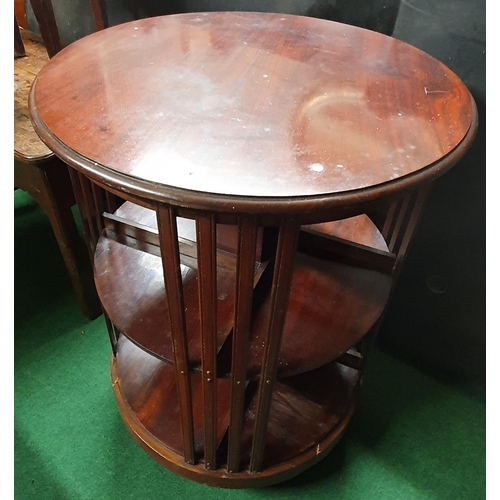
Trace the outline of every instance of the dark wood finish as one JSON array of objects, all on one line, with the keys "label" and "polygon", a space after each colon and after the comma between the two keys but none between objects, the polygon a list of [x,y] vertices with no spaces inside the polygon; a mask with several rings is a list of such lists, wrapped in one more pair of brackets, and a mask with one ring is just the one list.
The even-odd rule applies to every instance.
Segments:
[{"label": "dark wood finish", "polygon": [[[266,455],[265,468],[260,474],[252,474],[248,468],[256,406],[255,396],[251,398],[244,416],[245,426],[241,435],[242,447],[241,464],[237,473],[228,474],[226,464],[214,471],[208,471],[201,459],[196,466],[182,461],[181,428],[173,367],[145,353],[122,336],[118,343],[118,354],[111,359],[111,375],[113,389],[125,423],[132,436],[142,448],[163,465],[181,476],[214,486],[237,488],[271,485],[294,477],[324,458],[341,437],[353,412],[359,385],[359,372],[335,363],[327,365],[319,370],[295,377],[285,382],[278,382],[272,398],[268,430],[265,446],[270,453]],[[201,383],[201,374],[191,373],[193,393],[195,448],[197,456],[203,456],[203,425]],[[217,379],[218,405],[217,434],[218,446],[222,447],[224,433],[228,426],[229,404],[229,380]],[[310,425],[305,424],[303,415],[311,415]]]},{"label": "dark wood finish", "polygon": [[[114,367],[112,379],[115,390],[119,389],[123,398],[135,417],[150,435],[161,441],[163,446],[182,457],[184,446],[181,419],[181,410],[178,401],[175,367],[149,355],[122,336],[118,341],[116,358],[113,359]],[[202,385],[202,373],[188,373],[192,394],[194,454],[198,457],[204,457],[204,423]],[[220,444],[227,429],[229,408],[228,402],[229,384],[227,380],[213,379],[219,390],[218,405],[219,410],[216,425],[216,446]]]},{"label": "dark wood finish", "polygon": [[81,40],[53,58],[40,72],[30,93],[30,112],[35,129],[49,147],[70,165],[95,270],[95,282],[104,308],[112,347],[111,369],[114,391],[124,422],[136,441],[162,465],[189,479],[224,487],[266,486],[294,476],[323,458],[340,438],[352,414],[370,346],[379,329],[432,181],[458,161],[472,142],[477,128],[477,107],[464,84],[444,65],[413,47],[374,32],[323,20],[275,14],[219,12],[156,17],[114,27]]},{"label": "dark wood finish", "polygon": [[[97,247],[95,259],[95,277],[96,285],[104,307],[120,331],[149,352],[166,361],[173,361],[173,356],[165,287],[161,261],[158,257],[128,246],[129,240],[116,241],[106,237],[102,237]],[[196,260],[181,253],[183,291],[187,322],[186,326],[191,366],[198,367],[201,360],[201,345],[198,333],[200,321],[198,306],[198,273]],[[222,347],[233,326],[234,308],[235,271],[218,265],[217,272],[217,300],[218,350]],[[256,283],[262,274],[264,266],[259,266],[253,270]],[[130,283],[136,284],[131,288]]]},{"label": "dark wood finish", "polygon": [[94,21],[97,30],[101,30],[109,27],[108,17],[107,16],[107,12],[104,0],[90,0],[92,14]]},{"label": "dark wood finish", "polygon": [[[295,260],[295,270],[292,277],[291,293],[278,360],[278,376],[283,377],[313,369],[341,355],[363,337],[374,324],[384,309],[388,299],[392,283],[391,277],[376,271],[362,269],[324,260],[298,253]],[[261,359],[266,347],[266,325],[267,317],[272,309],[270,298],[265,295],[262,306],[254,315],[248,366],[249,377],[253,379],[259,376]]]},{"label": "dark wood finish", "polygon": [[280,225],[279,230],[276,256],[274,266],[272,286],[270,294],[270,301],[269,316],[267,324],[267,334],[264,338],[258,394],[255,423],[250,460],[250,472],[258,472],[262,471],[262,466],[269,414],[278,364],[278,357],[286,317],[293,274],[294,260],[300,227],[298,221],[293,218],[285,218]]},{"label": "dark wood finish", "polygon": [[[372,244],[368,245],[349,240],[350,234],[346,237],[341,238],[332,234],[338,232],[341,225],[337,222],[303,226],[299,241],[299,250],[316,256],[380,271],[390,274],[394,268],[396,257],[393,253],[387,251],[384,240],[378,232],[366,239]],[[369,230],[376,230],[367,217],[357,216],[355,222],[363,221]],[[356,228],[356,236],[363,234],[361,228]],[[351,223],[346,227],[355,227],[354,221],[346,220]],[[377,236],[383,244],[376,240]]]},{"label": "dark wood finish", "polygon": [[[90,193],[95,193],[96,187],[83,175],[69,168],[72,186],[79,208],[87,250],[89,254],[90,261],[93,262],[95,250],[97,242],[97,238],[104,223],[99,220],[102,214],[97,214],[97,208],[95,204],[96,199],[94,195],[90,196]],[[103,195],[107,201],[110,197],[105,195]]]},{"label": "dark wood finish", "polygon": [[187,337],[184,296],[175,212],[171,207],[159,209],[157,216],[161,248],[164,282],[167,301],[167,308],[175,369],[176,384],[179,402],[184,460],[190,464],[195,464],[193,417],[191,382],[189,374],[189,359]]},{"label": "dark wood finish", "polygon": [[112,350],[114,356],[118,355],[117,354],[117,344],[119,336],[119,334],[109,318],[109,317],[106,312],[104,312],[104,316],[107,330]]},{"label": "dark wood finish", "polygon": [[[110,231],[118,235],[137,240],[137,245],[146,244],[143,249],[154,255],[159,255],[159,244],[157,224],[154,210],[128,203],[120,207],[119,215],[115,213],[103,213],[104,225]],[[234,226],[222,224],[216,224],[217,258],[220,265],[230,268],[234,268],[234,262],[238,241],[238,234]],[[196,225],[194,220],[177,217],[178,232],[182,235],[180,245],[182,249],[181,253],[196,257],[195,244],[197,240],[196,235]],[[263,231],[258,228],[256,238],[256,260],[262,263],[262,243]],[[192,250],[188,249],[191,245]],[[229,253],[234,255],[226,255]]]},{"label": "dark wood finish", "polygon": [[[475,132],[476,108],[470,93],[458,77],[441,63],[405,43],[371,31],[317,19],[261,13],[208,13],[157,17],[112,27],[69,47],[65,54],[44,69],[37,79],[32,96],[32,109],[36,127],[52,149],[67,158],[73,165],[119,189],[160,201],[181,200],[183,205],[210,210],[262,213],[295,212],[304,216],[311,210],[331,219],[330,209],[360,205],[430,180],[446,170],[463,154]],[[70,83],[54,93],[54,83],[62,76]],[[78,135],[67,127],[67,115],[78,124]],[[157,51],[158,35],[165,50]],[[287,82],[293,82],[287,92],[282,91]]]},{"label": "dark wood finish", "polygon": [[196,219],[197,241],[198,287],[200,318],[199,332],[202,340],[202,382],[204,417],[204,450],[205,468],[212,470],[216,470],[217,402],[217,355],[218,351],[217,338],[217,298],[218,294],[217,285],[217,258],[216,225],[214,214],[203,214]]},{"label": "dark wood finish", "polygon": [[[322,441],[331,431],[340,432],[338,426],[344,415],[348,414],[354,402],[356,387],[359,381],[359,372],[334,362],[323,366],[316,370],[281,381],[277,382],[270,406],[270,412],[266,423],[265,450],[262,457],[264,469],[291,461],[298,465],[297,456],[311,449],[319,456],[323,451]],[[254,439],[253,424],[259,414],[257,396],[250,402],[246,415],[246,425],[242,435],[243,463],[251,459],[250,446]],[[307,415],[306,422],[303,418]]]},{"label": "dark wood finish", "polygon": [[102,311],[92,278],[92,268],[76,225],[72,210],[75,203],[67,167],[55,156],[45,161],[42,167],[19,161],[14,158],[14,183],[16,187],[29,193],[37,202],[49,220],[69,277],[76,300],[83,314],[90,319],[97,317]]},{"label": "dark wood finish", "polygon": [[396,281],[399,274],[414,232],[420,219],[423,210],[430,191],[430,186],[425,186],[411,194],[411,209],[409,210],[408,219],[405,227],[399,240],[399,243],[397,249],[397,259],[394,272],[394,280]]},{"label": "dark wood finish", "polygon": [[14,57],[22,57],[26,55],[26,53],[23,41],[21,35],[18,22],[16,16],[14,16]]},{"label": "dark wood finish", "polygon": [[243,426],[243,416],[245,400],[245,381],[247,377],[249,342],[251,330],[253,294],[253,281],[256,256],[257,232],[257,225],[254,217],[242,217],[238,223],[239,235],[237,254],[237,267],[234,329],[232,343],[231,372],[231,405],[230,424],[228,438],[227,470],[232,473],[239,472],[241,457],[241,437]]},{"label": "dark wood finish", "polygon": [[16,18],[18,24],[21,28],[25,29],[27,28],[26,24],[25,11],[25,5],[24,0],[14,0],[14,12],[15,20]]},{"label": "dark wood finish", "polygon": [[[384,309],[391,286],[390,277],[378,271],[336,262],[316,257],[321,252],[310,244],[306,252],[297,253],[292,282],[292,293],[279,356],[278,376],[283,377],[309,370],[336,358],[368,332]],[[117,227],[100,240],[95,260],[96,280],[103,305],[122,332],[149,352],[169,362],[173,361],[167,317],[165,291],[161,279],[162,275],[154,212],[125,202],[113,217],[107,216],[108,222],[127,221],[129,236],[121,237]],[[257,298],[246,356],[238,333],[232,347],[238,350],[236,367],[241,371],[236,380],[244,380],[240,374],[245,372],[250,379],[258,379],[266,334],[266,321],[271,307],[265,282],[258,284],[265,266],[250,259],[254,247],[251,239],[244,247],[245,256],[240,265],[246,265],[254,278],[250,285],[255,286]],[[191,365],[198,368],[201,358],[201,344],[197,334],[199,327],[196,246],[188,244],[193,237],[191,221],[177,219],[183,276],[183,290],[185,303]],[[245,324],[248,305],[243,311],[237,303],[235,293],[242,293],[246,282],[238,282],[236,262],[226,255],[218,264],[218,351],[226,340],[233,325],[233,314]],[[362,249],[374,248],[376,252],[387,247],[373,224],[364,215],[352,219],[316,226],[315,231],[329,231],[328,237],[350,244],[347,238],[355,236]],[[132,288],[127,285],[131,281],[138,285]],[[327,245],[320,241],[320,250]]]},{"label": "dark wood finish", "polygon": [[49,57],[52,57],[60,51],[63,47],[61,43],[58,29],[51,0],[29,0],[38,23],[41,35]]},{"label": "dark wood finish", "polygon": [[91,253],[92,255],[95,251],[98,239],[100,235],[99,226],[100,225],[95,214],[95,209],[92,184],[87,178],[80,174],[78,175],[79,181],[79,195],[82,200],[82,206],[86,208],[82,213],[82,219],[85,220],[85,229],[87,234],[87,238],[90,243]]},{"label": "dark wood finish", "polygon": [[34,80],[41,69],[62,47],[51,0],[31,0],[33,11],[39,24],[41,35],[36,35],[25,29],[19,29],[19,25],[26,27],[24,6],[15,9],[20,18],[15,17],[14,34],[15,51],[14,72],[14,179],[15,187],[27,191],[38,203],[48,218],[52,228],[72,284],[76,300],[85,317],[92,319],[100,315],[102,311],[92,278],[91,261],[87,258],[83,243],[78,233],[72,210],[75,200],[67,167],[40,139],[34,130],[28,113],[28,95]]}]

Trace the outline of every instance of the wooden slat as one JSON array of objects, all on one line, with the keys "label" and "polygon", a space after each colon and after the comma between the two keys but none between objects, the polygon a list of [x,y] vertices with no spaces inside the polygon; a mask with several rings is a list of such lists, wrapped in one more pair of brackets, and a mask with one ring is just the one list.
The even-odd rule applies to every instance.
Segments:
[{"label": "wooden slat", "polygon": [[[363,337],[373,325],[384,309],[391,289],[392,279],[390,275],[371,270],[354,267],[306,255],[297,251],[294,264],[291,290],[281,342],[277,375],[281,378],[310,370],[337,358]],[[267,336],[267,320],[271,307],[271,297],[267,293],[264,301],[255,312],[252,322],[252,330],[247,378],[256,379],[260,378],[261,364]]]},{"label": "wooden slat", "polygon": [[[111,231],[107,236],[124,244],[129,242],[128,238],[136,240],[133,246],[156,256],[160,256],[160,243],[157,229],[141,223],[129,220],[119,216],[105,212],[103,216],[105,228]],[[189,257],[189,266],[197,270],[197,245],[192,241],[178,236],[180,253],[182,257]],[[233,255],[223,250],[217,249],[216,257],[218,266],[231,270],[235,270],[235,259]],[[127,238],[117,238],[121,235]],[[145,242],[145,246],[140,244]]]},{"label": "wooden slat", "polygon": [[[119,397],[125,405],[126,413],[122,415],[125,419],[127,425],[139,425],[142,431],[141,438],[158,448],[163,449],[166,454],[175,459],[176,464],[188,467],[183,461],[183,445],[180,421],[177,388],[175,378],[175,366],[160,360],[144,351],[128,340],[125,336],[121,334],[117,347],[117,356],[112,362],[112,372],[113,388],[120,391]],[[195,451],[198,457],[202,455],[204,446],[203,437],[202,373],[198,372],[189,372],[193,401],[193,421],[195,440]],[[228,379],[218,378],[217,383],[218,411],[217,434],[218,443],[222,441],[226,433],[229,419],[229,402],[230,384]],[[202,465],[198,465],[198,470],[202,469]],[[219,473],[224,472],[222,468]]]},{"label": "wooden slat", "polygon": [[87,204],[87,197],[84,196],[84,189],[83,185],[84,181],[89,182],[84,176],[73,169],[68,168],[72,186],[80,215],[85,242],[91,263],[94,261],[94,254],[96,245],[96,241],[93,241],[92,236],[90,210]]},{"label": "wooden slat", "polygon": [[25,0],[14,0],[14,14],[20,27],[24,29],[28,28],[27,27],[26,21],[25,4]]},{"label": "wooden slat", "polygon": [[115,212],[123,201],[117,196],[113,194],[108,191],[105,191],[106,201],[106,211],[111,213]]},{"label": "wooden slat", "polygon": [[60,40],[59,33],[53,9],[51,0],[30,0],[34,14],[38,22],[41,34],[49,56],[51,58],[63,48]]},{"label": "wooden slat", "polygon": [[427,199],[430,192],[431,186],[427,185],[419,189],[414,195],[414,200],[409,219],[406,225],[400,246],[397,253],[397,260],[394,275],[394,284],[396,283],[410,243],[412,239],[415,230],[420,220]]},{"label": "wooden slat", "polygon": [[396,257],[393,253],[384,251],[364,245],[333,236],[320,233],[307,229],[302,229],[299,239],[298,249],[304,253],[324,258],[332,259],[365,268],[377,270],[388,274],[391,273],[394,266]]},{"label": "wooden slat", "polygon": [[335,360],[338,363],[351,368],[359,370],[363,361],[363,357],[360,352],[354,348],[350,349]]},{"label": "wooden slat", "polygon": [[113,354],[116,358],[117,350],[117,340],[118,340],[115,328],[106,312],[104,310],[104,314],[103,314],[105,321],[106,326],[112,349]]},{"label": "wooden slat", "polygon": [[[104,224],[105,228],[110,230],[117,235],[122,234],[128,236],[137,240],[154,246],[159,248],[159,234],[157,229],[148,226],[139,222],[131,221],[104,211],[103,216]],[[159,256],[159,250],[154,254]]]},{"label": "wooden slat", "polygon": [[103,227],[102,214],[105,208],[105,200],[103,190],[98,186],[94,183],[91,183],[91,187],[95,210],[95,221],[96,229],[99,235],[102,233]]},{"label": "wooden slat", "polygon": [[14,16],[14,56],[17,57],[22,57],[26,55],[24,44],[21,35],[18,22],[16,16]]},{"label": "wooden slat", "polygon": [[398,206],[400,203],[397,201],[391,203],[387,212],[382,230],[382,235],[386,241],[390,240],[391,230],[394,224],[395,216],[397,212]]},{"label": "wooden slat", "polygon": [[390,251],[396,254],[398,253],[397,248],[397,244],[400,239],[400,232],[403,226],[403,222],[405,219],[410,199],[410,194],[403,199],[398,212],[396,215],[396,222],[393,230],[391,236],[388,246]]},{"label": "wooden slat", "polygon": [[[118,209],[117,217],[104,217],[106,227],[98,245],[95,262],[96,285],[111,318],[122,332],[149,352],[169,362],[173,362],[171,335],[163,278],[163,273],[156,221],[150,220],[157,217],[155,211],[136,206],[128,202]],[[177,227],[180,251],[180,261],[183,266],[182,275],[187,334],[189,348],[190,368],[197,370],[201,369],[201,346],[199,333],[198,264],[196,259],[183,254],[187,249],[196,258],[196,243],[183,239],[179,235],[196,237],[195,224],[193,234],[187,232],[177,216]],[[236,273],[236,256],[229,256],[219,250],[217,269],[218,293],[217,307],[218,335],[218,345],[219,351],[233,328]],[[267,266],[267,262],[255,264],[253,285],[256,286]],[[223,367],[229,374],[230,356],[230,347],[228,342],[227,365]],[[221,265],[221,261],[230,261],[231,266]],[[153,243],[137,240],[134,236]],[[134,287],[128,286],[132,282],[136,283]],[[138,233],[144,229],[144,235]]]},{"label": "wooden slat", "polygon": [[216,386],[217,374],[216,370],[217,362],[217,258],[215,217],[211,214],[198,216],[196,221],[197,239],[198,285],[200,312],[200,331],[202,339],[202,386],[204,417],[203,421],[204,433],[204,455],[205,461],[204,465],[206,469],[213,470],[217,468],[216,460],[217,442],[217,397]]},{"label": "wooden slat", "polygon": [[250,333],[256,253],[257,227],[255,219],[246,217],[242,217],[239,222],[238,231],[237,262],[236,290],[235,295],[235,323],[233,333],[233,341],[231,371],[231,405],[230,422],[228,438],[228,453],[227,466],[228,472],[239,472],[240,465],[241,443],[245,395],[248,348]]},{"label": "wooden slat", "polygon": [[[360,374],[357,370],[332,362],[317,369],[291,378],[277,380],[273,391],[266,443],[266,451],[263,462],[263,470],[278,465],[289,464],[293,467],[300,463],[299,455],[308,449],[317,454],[324,452],[322,440],[336,427],[340,435],[346,423],[344,419],[353,407]],[[257,393],[250,401],[245,414],[246,418],[242,438],[242,459],[244,463],[248,460],[255,416],[257,415]]]},{"label": "wooden slat", "polygon": [[95,207],[93,201],[94,200],[91,185],[91,181],[82,174],[78,172],[79,183],[81,190],[82,209],[81,214],[86,221],[92,253],[94,252],[96,247],[99,236],[99,232],[96,226]]},{"label": "wooden slat", "polygon": [[109,26],[106,8],[105,5],[104,0],[91,0],[91,8],[92,14],[97,31],[107,28]]},{"label": "wooden slat", "polygon": [[184,311],[184,301],[182,283],[182,278],[180,272],[180,260],[175,211],[171,208],[159,207],[157,215],[160,243],[169,318],[172,340],[173,353],[178,393],[183,444],[183,452],[184,460],[191,465],[195,463],[192,396],[188,367],[189,362]]},{"label": "wooden slat", "polygon": [[255,424],[255,428],[250,461],[250,472],[257,472],[261,471],[264,452],[266,432],[277,366],[277,361],[286,314],[293,271],[293,264],[300,227],[299,223],[291,217],[282,220],[279,230],[277,248],[271,293],[271,306],[268,330],[258,392],[257,414]]}]

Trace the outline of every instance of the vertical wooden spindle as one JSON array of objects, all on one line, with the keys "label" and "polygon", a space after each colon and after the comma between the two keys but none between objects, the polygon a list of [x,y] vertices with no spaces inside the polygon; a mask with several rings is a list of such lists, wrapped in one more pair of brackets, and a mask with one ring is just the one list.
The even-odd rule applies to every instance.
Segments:
[{"label": "vertical wooden spindle", "polygon": [[106,209],[107,213],[114,213],[118,208],[121,205],[122,201],[119,197],[108,191],[105,191]]},{"label": "vertical wooden spindle", "polygon": [[216,369],[217,357],[217,259],[216,236],[216,224],[214,214],[200,215],[196,220],[197,242],[198,284],[200,315],[200,328],[202,347],[202,388],[204,415],[203,419],[204,431],[204,447],[205,469],[216,470],[217,434],[217,373]]},{"label": "vertical wooden spindle", "polygon": [[83,195],[83,190],[81,181],[81,177],[78,172],[73,169],[68,167],[69,173],[79,212],[86,245],[88,250],[90,259],[93,263],[93,251],[91,241],[91,234],[89,221],[88,214],[88,207],[86,207],[85,202]]},{"label": "vertical wooden spindle", "polygon": [[[408,204],[408,209],[409,215],[407,223],[404,229],[400,244],[398,248],[394,248],[396,255],[396,260],[392,275],[392,283],[391,296],[394,292],[408,248],[410,244],[415,230],[421,218],[426,201],[430,192],[431,186],[427,185],[414,192],[407,196],[406,200],[411,200]],[[362,361],[360,369],[362,373],[366,364],[368,355],[371,351],[371,347],[374,345],[384,319],[387,309],[386,309],[369,332],[358,345],[362,357]]]},{"label": "vertical wooden spindle", "polygon": [[176,218],[174,211],[171,207],[159,206],[157,214],[160,246],[163,268],[168,311],[171,331],[176,381],[179,402],[184,460],[190,464],[195,464],[195,455],[191,383],[189,373],[189,365],[184,302]]},{"label": "vertical wooden spindle", "polygon": [[389,250],[394,253],[395,248],[397,243],[400,236],[400,232],[403,225],[403,222],[405,218],[411,195],[407,195],[403,200],[399,208],[399,212],[397,213],[397,217],[396,221],[388,246]]},{"label": "vertical wooden spindle", "polygon": [[45,47],[50,58],[51,58],[63,48],[60,38],[57,24],[51,0],[30,0],[31,7],[38,23],[40,32],[44,42]]},{"label": "vertical wooden spindle", "polygon": [[240,464],[241,436],[242,435],[248,349],[248,345],[250,334],[252,306],[253,286],[255,271],[257,228],[255,218],[242,217],[239,221],[238,231],[237,260],[236,265],[237,269],[235,299],[235,322],[233,332],[233,338],[231,372],[231,388],[230,421],[228,439],[228,453],[227,466],[228,472],[239,472]]},{"label": "vertical wooden spindle", "polygon": [[109,26],[106,8],[105,5],[104,0],[91,0],[91,7],[92,15],[97,31],[107,28]]},{"label": "vertical wooden spindle", "polygon": [[22,57],[26,55],[24,44],[21,35],[18,22],[16,17],[14,14],[14,51],[15,57]]},{"label": "vertical wooden spindle", "polygon": [[414,232],[420,220],[431,189],[431,185],[425,185],[418,190],[414,195],[414,200],[409,219],[404,231],[402,239],[396,254],[396,262],[393,277],[393,282],[396,283],[399,276],[402,265],[406,256],[409,245],[413,237]]},{"label": "vertical wooden spindle", "polygon": [[103,314],[110,342],[113,354],[116,358],[117,350],[117,343],[118,337],[116,333],[116,331],[113,324],[110,319],[106,311],[103,311]]},{"label": "vertical wooden spindle", "polygon": [[94,204],[95,210],[95,222],[96,230],[99,235],[102,234],[103,227],[102,214],[105,208],[104,201],[103,189],[98,186],[95,183],[91,182],[91,186],[92,196]]},{"label": "vertical wooden spindle", "polygon": [[95,222],[95,208],[93,202],[93,197],[89,180],[80,173],[77,173],[81,190],[82,208],[81,212],[82,222],[85,220],[85,225],[87,230],[92,256],[91,254],[92,262],[99,235]]},{"label": "vertical wooden spindle", "polygon": [[393,227],[395,216],[397,212],[399,201],[394,201],[396,202],[391,203],[387,212],[382,230],[382,234],[385,240],[389,242],[392,227]]},{"label": "vertical wooden spindle", "polygon": [[300,230],[300,226],[296,220],[288,218],[283,220],[280,225],[271,292],[271,300],[270,315],[258,391],[257,409],[250,461],[250,472],[261,472],[263,459],[268,421],[276,373],[279,349],[287,310],[293,272],[293,263]]}]

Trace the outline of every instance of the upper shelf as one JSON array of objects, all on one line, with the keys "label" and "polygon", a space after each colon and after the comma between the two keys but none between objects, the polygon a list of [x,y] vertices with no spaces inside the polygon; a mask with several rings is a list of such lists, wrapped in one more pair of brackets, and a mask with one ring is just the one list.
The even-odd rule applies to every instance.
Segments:
[{"label": "upper shelf", "polygon": [[[385,307],[392,283],[390,274],[360,266],[331,261],[298,251],[295,261],[288,309],[278,361],[278,376],[283,377],[307,371],[325,364],[341,355],[363,337],[375,323]],[[105,310],[121,332],[145,350],[163,360],[173,361],[172,346],[161,258],[153,253],[148,253],[102,236],[99,241],[95,256],[95,283]],[[198,277],[196,254],[184,255],[181,248],[181,268],[189,357],[192,368],[199,368],[201,353],[201,337],[199,332]],[[256,263],[254,302],[254,311],[247,369],[249,378],[258,378],[266,339],[266,328],[269,311],[269,275],[263,274],[266,263]],[[233,327],[236,279],[235,266],[219,265],[217,271],[217,304],[218,350],[222,347]],[[367,216],[360,216],[311,229],[327,231],[339,238],[349,236],[357,243],[382,251],[387,249],[380,234]],[[153,211],[126,202],[117,212],[118,217],[126,215],[130,221],[155,228]],[[179,219],[179,235],[185,242],[193,237],[190,221]],[[224,374],[229,359],[220,359],[220,376]]]}]

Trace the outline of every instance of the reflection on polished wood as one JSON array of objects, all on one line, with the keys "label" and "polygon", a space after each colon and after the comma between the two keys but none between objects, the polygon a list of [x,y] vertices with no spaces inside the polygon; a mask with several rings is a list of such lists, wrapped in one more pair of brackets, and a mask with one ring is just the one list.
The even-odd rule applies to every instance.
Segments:
[{"label": "reflection on polished wood", "polygon": [[[469,91],[453,72],[426,54],[398,40],[366,30],[322,20],[272,14],[208,13],[161,17],[128,23],[94,34],[69,47],[41,73],[34,88],[35,114],[40,132],[47,128],[65,145],[55,147],[94,172],[116,177],[102,167],[134,177],[124,180],[133,193],[155,182],[155,197],[167,200],[180,188],[219,195],[262,197],[316,196],[342,192],[395,182],[432,164],[454,151],[467,136],[475,110]],[[53,92],[52,83],[62,77],[69,83]]]},{"label": "reflection on polished wood", "polygon": [[124,24],[87,37],[62,51],[40,73],[30,94],[30,114],[38,134],[70,167],[94,256],[95,283],[103,305],[112,346],[111,369],[113,388],[125,425],[141,447],[164,466],[189,479],[221,487],[260,487],[290,479],[326,456],[341,437],[353,413],[370,346],[380,326],[433,180],[455,164],[470,146],[477,128],[476,105],[464,84],[443,64],[403,42],[366,30],[322,20],[276,14],[221,12],[158,17]]}]

